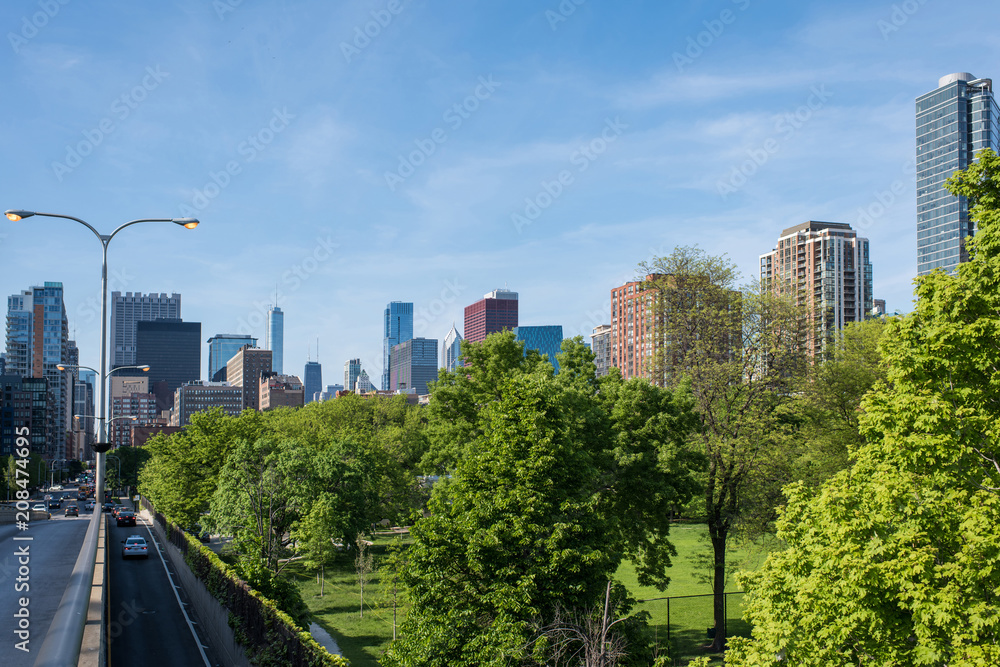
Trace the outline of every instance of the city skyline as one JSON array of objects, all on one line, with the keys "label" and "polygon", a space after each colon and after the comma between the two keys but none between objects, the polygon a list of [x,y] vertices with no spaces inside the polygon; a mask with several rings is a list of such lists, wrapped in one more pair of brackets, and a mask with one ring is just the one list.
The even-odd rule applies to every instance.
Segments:
[{"label": "city skyline", "polygon": [[[204,224],[190,233],[170,225],[138,225],[117,236],[109,251],[109,291],[184,295],[184,320],[202,322],[204,332],[243,334],[263,340],[267,310],[276,300],[287,314],[283,347],[288,369],[302,369],[317,335],[333,368],[356,357],[373,379],[383,372],[382,309],[391,300],[414,303],[414,336],[442,339],[467,305],[505,283],[520,292],[519,322],[531,327],[560,322],[566,336],[583,335],[610,321],[609,290],[637,276],[636,265],[681,245],[698,245],[711,254],[728,254],[749,281],[780,230],[809,219],[841,221],[870,240],[874,298],[887,300],[888,311],[909,311],[916,268],[915,101],[952,72],[994,77],[1000,44],[995,36],[966,29],[971,19],[996,15],[995,5],[970,1],[957,10],[931,4],[761,3],[741,0],[710,6],[691,2],[662,6],[575,4],[513,2],[497,7],[403,5],[385,26],[371,22],[380,2],[300,3],[283,6],[181,2],[124,11],[113,3],[65,4],[40,27],[30,26],[37,4],[7,3],[0,12],[10,36],[3,68],[11,91],[9,151],[17,157],[1,165],[7,208],[27,208],[79,216],[104,233],[138,217],[196,215]],[[49,281],[63,282],[70,332],[85,366],[100,366],[100,247],[74,222],[37,217],[0,227],[1,288],[9,295]]]}]

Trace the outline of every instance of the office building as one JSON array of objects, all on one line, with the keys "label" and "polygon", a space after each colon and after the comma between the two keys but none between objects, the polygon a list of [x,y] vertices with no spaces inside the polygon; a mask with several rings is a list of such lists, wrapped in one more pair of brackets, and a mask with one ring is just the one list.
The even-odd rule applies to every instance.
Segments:
[{"label": "office building", "polygon": [[457,330],[454,323],[445,338],[442,347],[442,352],[441,357],[445,369],[449,371],[455,371],[458,367],[462,365],[461,358],[461,345],[462,337]]},{"label": "office building", "polygon": [[242,412],[243,398],[243,388],[231,385],[227,382],[198,381],[186,383],[176,389],[173,402],[174,406],[170,414],[170,426],[179,427],[185,427],[190,424],[192,415],[217,407],[222,409],[223,413],[230,416],[237,416]]},{"label": "office building", "polygon": [[608,374],[609,370],[612,366],[611,361],[611,340],[612,328],[610,324],[603,324],[594,328],[591,337],[591,348],[595,356],[594,361],[596,368],[596,377],[602,377]]},{"label": "office building", "polygon": [[[132,441],[132,426],[146,426],[158,423],[160,419],[160,412],[157,408],[157,397],[151,393],[132,392],[121,396],[112,397],[111,402],[111,419],[108,430],[112,447],[123,447],[130,446]],[[124,417],[131,417],[135,419],[129,419]]]},{"label": "office building", "polygon": [[[259,339],[247,335],[231,334],[217,334],[208,340],[208,369],[207,380],[212,381],[225,381],[227,363],[242,347],[248,345],[255,348]],[[215,377],[221,373],[220,380]]]},{"label": "office building", "polygon": [[153,386],[153,393],[157,395],[160,411],[172,409],[174,390],[186,383],[200,380],[201,360],[200,354],[201,336],[201,322],[184,322],[178,319],[156,319],[151,321],[141,321],[136,323],[136,364],[151,367],[145,375]]},{"label": "office building", "polygon": [[654,290],[646,288],[644,283],[662,277],[657,274],[650,274],[642,281],[630,281],[611,290],[611,304],[610,365],[620,369],[624,379],[639,378],[651,378],[654,361],[652,310]]},{"label": "office building", "polygon": [[90,378],[81,375],[74,383],[73,400],[73,415],[80,416],[73,419],[72,426],[74,445],[74,453],[69,458],[84,460],[92,459],[92,448],[95,432],[95,386],[87,380]]},{"label": "office building", "polygon": [[352,359],[345,362],[344,373],[344,386],[346,390],[353,391],[356,389],[357,380],[362,371],[360,358]]},{"label": "office building", "polygon": [[48,381],[45,377],[35,378],[3,373],[0,377],[0,456],[10,456],[14,454],[18,436],[24,433],[23,428],[28,428],[28,440],[31,451],[44,454],[48,441],[48,431],[51,427],[50,422]]},{"label": "office building", "polygon": [[248,346],[240,349],[227,363],[227,380],[230,385],[241,387],[243,391],[242,409],[260,410],[259,394],[260,384],[260,378],[266,373],[271,373],[271,361],[272,351]]},{"label": "office building", "polygon": [[304,387],[302,381],[296,376],[273,373],[264,373],[259,381],[260,411],[270,410],[279,407],[302,407],[304,403]]},{"label": "office building", "polygon": [[561,324],[552,326],[519,326],[514,328],[515,340],[524,344],[524,352],[526,353],[530,350],[535,350],[547,357],[548,362],[552,364],[556,373],[560,370],[557,356],[561,351],[561,346],[563,338],[563,330]]},{"label": "office building", "polygon": [[395,301],[388,304],[384,311],[383,369],[382,373],[381,390],[388,390],[390,382],[391,356],[391,351],[394,346],[413,338],[413,303]]},{"label": "office building", "polygon": [[67,435],[71,430],[73,374],[61,371],[56,366],[71,364],[67,317],[63,297],[63,286],[61,282],[45,282],[42,287],[36,286],[8,298],[6,330],[6,373],[24,378],[45,378],[51,402],[47,409],[46,446],[36,451],[48,459],[64,458],[68,442]]},{"label": "office building", "polygon": [[115,290],[111,295],[111,368],[136,365],[136,343],[137,323],[141,321],[151,321],[157,319],[181,319],[181,295],[176,293],[169,295],[162,293],[158,294],[154,293],[146,294],[128,292],[124,294]]},{"label": "office building", "polygon": [[305,366],[304,370],[303,381],[305,393],[305,403],[311,402],[317,398],[314,396],[320,394],[322,389],[322,368],[319,362],[308,361]]},{"label": "office building", "polygon": [[945,75],[938,81],[938,88],[917,98],[916,104],[917,250],[917,274],[924,275],[937,268],[953,273],[958,264],[969,259],[964,241],[975,233],[974,224],[970,219],[968,201],[963,197],[956,197],[945,190],[943,182],[956,171],[968,168],[979,151],[988,148],[1000,150],[1000,114],[992,89],[992,79],[977,78],[966,72]]},{"label": "office building", "polygon": [[361,370],[354,384],[354,392],[357,394],[365,394],[376,391],[375,387],[366,371]]},{"label": "office building", "polygon": [[283,373],[283,313],[279,307],[275,305],[269,309],[267,316],[265,343],[265,348],[271,350],[272,354],[272,372],[279,373]]},{"label": "office building", "polygon": [[511,330],[518,325],[518,293],[505,289],[498,289],[484,295],[482,299],[464,308],[464,332],[466,341],[474,343],[483,341],[489,334],[506,330]]},{"label": "office building", "polygon": [[815,357],[822,355],[837,332],[848,323],[864,320],[873,309],[872,286],[872,269],[869,258],[869,244],[867,239],[859,237],[849,224],[842,223],[809,221],[783,230],[776,248],[760,257],[760,275],[763,285],[772,292],[795,297],[800,307],[806,308],[809,315],[804,344],[808,353]]},{"label": "office building", "polygon": [[406,393],[428,394],[428,383],[437,380],[438,372],[438,339],[428,339],[417,337],[394,346],[392,353],[392,367],[390,371],[390,390]]}]

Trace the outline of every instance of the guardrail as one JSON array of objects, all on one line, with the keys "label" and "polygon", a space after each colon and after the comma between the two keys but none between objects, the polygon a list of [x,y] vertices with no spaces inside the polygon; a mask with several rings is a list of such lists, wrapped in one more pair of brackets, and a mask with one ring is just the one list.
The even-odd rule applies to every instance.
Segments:
[{"label": "guardrail", "polygon": [[76,667],[79,660],[93,584],[100,522],[104,520],[103,513],[96,507],[68,584],[34,664],[38,667]]}]

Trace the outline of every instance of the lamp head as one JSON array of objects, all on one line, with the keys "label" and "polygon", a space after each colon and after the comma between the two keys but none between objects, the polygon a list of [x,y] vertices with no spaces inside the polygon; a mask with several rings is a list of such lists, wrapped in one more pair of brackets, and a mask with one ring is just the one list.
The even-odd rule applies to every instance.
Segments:
[{"label": "lamp head", "polygon": [[176,224],[180,225],[188,229],[193,229],[197,227],[200,223],[199,219],[193,218],[188,217],[186,218],[178,218],[171,220]]},{"label": "lamp head", "polygon": [[21,210],[8,210],[4,213],[8,219],[15,222],[25,218],[31,217],[35,215],[35,213],[31,211]]}]

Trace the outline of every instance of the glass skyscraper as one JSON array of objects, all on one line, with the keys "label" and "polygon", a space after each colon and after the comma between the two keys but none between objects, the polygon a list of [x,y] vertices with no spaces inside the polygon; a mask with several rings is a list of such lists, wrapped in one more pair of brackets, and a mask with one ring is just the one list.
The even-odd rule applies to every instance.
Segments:
[{"label": "glass skyscraper", "polygon": [[457,330],[454,323],[446,336],[444,340],[442,352],[442,359],[444,367],[450,371],[455,371],[461,363],[461,345],[462,337]]},{"label": "glass skyscraper", "polygon": [[966,169],[979,151],[987,148],[998,149],[998,108],[993,93],[991,79],[978,79],[968,72],[949,74],[939,80],[937,89],[916,99],[917,228],[917,274],[924,275],[939,267],[953,273],[959,263],[968,260],[965,239],[974,234],[974,225],[969,218],[968,203],[964,197],[954,197],[943,188],[944,181],[957,170]]},{"label": "glass skyscraper", "polygon": [[304,403],[308,403],[316,400],[316,395],[320,393],[322,389],[322,370],[320,362],[308,361],[304,368],[303,380],[304,390]]},{"label": "glass skyscraper", "polygon": [[[213,381],[226,381],[226,364],[245,344],[255,348],[258,340],[248,335],[230,334],[217,334],[207,341],[209,346],[208,357],[208,371],[207,380]],[[216,375],[222,372],[217,380]]]},{"label": "glass skyscraper", "polygon": [[413,303],[395,301],[388,304],[384,311],[383,369],[381,383],[381,390],[390,390],[391,353],[394,346],[409,340],[413,338]]},{"label": "glass skyscraper", "polygon": [[274,306],[269,310],[267,320],[267,332],[265,344],[265,348],[272,350],[272,371],[278,374],[283,374],[283,313],[279,306]]},{"label": "glass skyscraper", "polygon": [[516,340],[524,343],[525,354],[528,350],[536,350],[543,355],[547,355],[549,363],[553,364],[556,374],[559,370],[559,365],[556,355],[560,353],[563,339],[563,330],[561,324],[552,326],[519,326],[512,329]]}]

